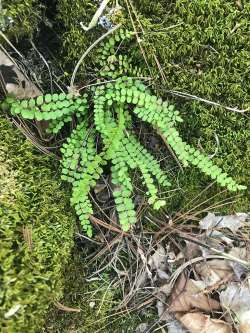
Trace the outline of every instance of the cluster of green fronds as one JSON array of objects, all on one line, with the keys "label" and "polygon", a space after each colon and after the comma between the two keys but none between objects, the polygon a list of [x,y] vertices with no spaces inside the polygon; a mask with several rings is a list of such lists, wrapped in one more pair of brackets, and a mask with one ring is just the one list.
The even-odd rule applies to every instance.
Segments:
[{"label": "cluster of green fronds", "polygon": [[36,332],[41,329],[49,305],[62,296],[64,281],[63,273],[69,258],[73,242],[74,216],[68,204],[69,197],[60,186],[54,176],[55,170],[50,166],[55,162],[51,158],[39,155],[32,146],[11,124],[7,119],[0,117],[0,222],[0,287],[0,333],[9,333]]},{"label": "cluster of green fronds", "polygon": [[10,98],[5,101],[12,105],[12,115],[20,115],[26,119],[35,119],[39,121],[45,120],[51,122],[47,131],[56,135],[66,123],[72,121],[72,116],[74,115],[80,119],[86,115],[87,109],[87,101],[86,96],[81,96],[81,98],[76,98],[71,94],[59,93],[61,94],[48,94],[27,100],[20,101],[14,100]]},{"label": "cluster of green fronds", "polygon": [[[99,72],[100,78],[95,86],[93,86],[89,98],[93,103],[93,109],[87,109],[87,95],[76,98],[71,95],[59,94],[40,96],[35,100],[25,101],[16,101],[6,100],[11,106],[11,114],[20,114],[25,118],[31,119],[35,118],[40,120],[44,119],[53,121],[52,132],[56,133],[63,123],[73,118],[76,112],[79,117],[79,123],[62,148],[62,178],[73,184],[72,202],[81,221],[84,230],[91,236],[92,230],[89,220],[89,215],[93,213],[89,193],[103,172],[103,166],[110,161],[113,182],[116,188],[113,193],[122,229],[126,232],[136,221],[136,214],[133,199],[133,185],[130,172],[135,169],[140,171],[143,184],[147,189],[148,202],[156,210],[167,204],[158,191],[158,186],[165,188],[170,187],[170,182],[157,161],[143,146],[136,137],[132,125],[131,115],[136,116],[156,129],[172,148],[184,167],[191,165],[196,167],[230,191],[237,191],[245,188],[245,186],[239,185],[216,165],[205,155],[182,140],[177,129],[178,122],[182,122],[182,117],[175,107],[152,93],[143,82],[141,78],[142,73],[140,69],[132,66],[129,57],[123,54],[124,45],[130,40],[133,34],[120,28],[108,42],[101,45],[97,61],[100,67]],[[95,138],[99,135],[103,143],[97,147]],[[94,118],[94,129],[89,125]]]}]

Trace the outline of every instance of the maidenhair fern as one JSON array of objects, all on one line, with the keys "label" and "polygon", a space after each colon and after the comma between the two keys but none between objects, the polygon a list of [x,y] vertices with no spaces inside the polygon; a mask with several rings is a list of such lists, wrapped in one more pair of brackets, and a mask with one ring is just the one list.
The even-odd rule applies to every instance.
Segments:
[{"label": "maidenhair fern", "polygon": [[[143,184],[147,189],[148,202],[156,211],[167,203],[159,196],[158,185],[167,188],[171,186],[169,179],[162,169],[157,161],[138,140],[133,132],[131,114],[135,115],[143,121],[153,126],[169,144],[184,166],[193,165],[231,191],[246,189],[237,183],[217,166],[205,155],[182,140],[177,129],[177,124],[183,121],[179,113],[172,105],[153,94],[140,79],[142,72],[139,68],[133,66],[131,58],[126,54],[122,54],[120,46],[132,37],[132,33],[121,29],[106,43],[100,48],[96,63],[99,67],[99,78],[96,84],[89,93],[78,97],[71,94],[49,94],[28,100],[18,100],[8,97],[6,101],[10,107],[12,115],[21,115],[24,119],[49,120],[48,131],[54,134],[58,133],[65,123],[77,120],[77,125],[61,148],[62,158],[62,179],[72,184],[72,195],[71,202],[77,212],[83,228],[90,237],[92,233],[92,228],[89,221],[89,217],[93,212],[89,193],[103,173],[103,167],[107,164],[111,166],[112,181],[114,185],[113,195],[122,228],[126,232],[136,221],[136,214],[133,199],[133,185],[130,172],[134,169],[139,170]],[[102,145],[96,145],[98,135],[101,139]]]}]

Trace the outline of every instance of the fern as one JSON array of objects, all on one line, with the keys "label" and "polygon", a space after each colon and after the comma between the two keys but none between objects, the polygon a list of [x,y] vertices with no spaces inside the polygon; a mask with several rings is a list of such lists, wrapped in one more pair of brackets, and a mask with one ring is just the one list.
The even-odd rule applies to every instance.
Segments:
[{"label": "fern", "polygon": [[[78,124],[61,148],[62,158],[62,179],[72,184],[72,194],[71,203],[75,208],[81,222],[82,227],[88,236],[92,237],[92,228],[88,217],[94,213],[89,194],[103,172],[103,167],[109,163],[111,164],[112,181],[115,187],[113,194],[122,230],[127,231],[136,221],[136,214],[133,199],[133,183],[130,175],[132,170],[137,169],[141,175],[142,182],[147,189],[148,203],[158,210],[167,203],[159,196],[158,185],[167,189],[171,185],[169,180],[157,161],[138,140],[133,132],[131,115],[133,114],[143,121],[153,126],[169,144],[185,167],[191,165],[195,166],[218,183],[232,191],[242,190],[247,187],[238,184],[217,166],[206,156],[182,140],[176,126],[183,121],[179,113],[174,106],[156,96],[145,86],[140,77],[144,74],[140,68],[133,66],[131,58],[127,55],[117,51],[117,44],[122,52],[125,44],[132,38],[133,33],[121,29],[106,43],[102,44],[97,57],[97,62],[100,76],[96,86],[92,87],[90,93],[77,97],[70,94],[47,94],[33,99],[20,101],[9,97],[5,101],[10,107],[12,115],[20,115],[26,119],[46,120],[50,122],[47,130],[51,133],[56,134],[63,128],[65,124],[77,118]],[[97,136],[101,137],[103,146],[97,148],[96,143]],[[93,101],[93,108],[88,107]],[[89,124],[94,121],[94,127]]]}]

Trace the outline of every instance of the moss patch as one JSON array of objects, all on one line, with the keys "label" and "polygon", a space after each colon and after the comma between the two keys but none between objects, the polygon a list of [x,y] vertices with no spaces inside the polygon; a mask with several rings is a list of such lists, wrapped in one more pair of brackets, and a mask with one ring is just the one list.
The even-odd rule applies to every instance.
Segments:
[{"label": "moss patch", "polygon": [[2,3],[3,8],[0,17],[1,27],[7,35],[10,38],[14,37],[18,39],[24,36],[30,36],[37,30],[39,22],[41,21],[42,11],[43,6],[40,4],[41,2],[37,0],[7,0]]},{"label": "moss patch", "polygon": [[[85,50],[88,48],[95,39],[97,35],[98,29],[94,29],[86,32],[81,28],[80,22],[83,22],[84,25],[88,25],[97,8],[95,3],[93,1],[89,0],[84,1],[80,0],[74,0],[73,2],[68,0],[59,0],[57,5],[57,9],[58,15],[57,15],[62,43],[62,47],[61,54],[63,58],[62,64],[63,68],[68,70],[71,73],[73,69],[72,68],[76,63]],[[80,73],[79,77],[83,78],[83,74],[86,74],[89,68],[88,69],[85,61],[82,67],[82,74]],[[93,59],[93,51],[88,57],[88,65]]]},{"label": "moss patch", "polygon": [[72,245],[74,222],[74,218],[68,205],[69,199],[54,177],[55,171],[48,166],[55,163],[50,158],[37,154],[33,149],[31,144],[26,141],[20,133],[12,127],[10,123],[1,117],[0,122],[1,139],[0,144],[0,221],[0,240],[1,244],[0,253],[1,266],[0,271],[0,331],[4,333],[35,332],[41,327],[49,304],[62,295],[63,287],[62,271],[67,262]]}]

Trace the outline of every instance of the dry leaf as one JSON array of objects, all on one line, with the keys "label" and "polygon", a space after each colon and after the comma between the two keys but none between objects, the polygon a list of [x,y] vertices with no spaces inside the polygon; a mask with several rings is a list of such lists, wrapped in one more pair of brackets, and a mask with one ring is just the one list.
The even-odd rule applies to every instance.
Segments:
[{"label": "dry leaf", "polygon": [[245,286],[238,283],[232,283],[227,286],[225,291],[221,292],[220,297],[222,307],[229,311],[233,312],[236,316],[239,323],[239,328],[241,333],[250,333],[250,289]]},{"label": "dry leaf", "polygon": [[199,225],[200,225],[201,229],[207,230],[216,229],[227,228],[231,230],[232,232],[236,232],[239,228],[243,226],[249,215],[245,213],[236,213],[235,215],[221,216],[216,216],[212,213],[208,213],[208,215],[200,221]]},{"label": "dry leaf", "polygon": [[173,320],[167,325],[168,333],[188,333],[186,329],[182,326],[180,322],[176,320]]},{"label": "dry leaf", "polygon": [[157,270],[159,269],[163,271],[166,269],[166,261],[167,257],[166,256],[166,252],[163,246],[161,245],[159,245],[153,255],[150,256],[148,260],[148,265],[150,266],[151,270]]},{"label": "dry leaf", "polygon": [[197,244],[190,241],[185,241],[186,244],[184,252],[187,259],[190,259],[201,256],[202,252],[200,247],[201,246]]},{"label": "dry leaf", "polygon": [[205,282],[206,286],[210,286],[214,285],[223,280],[227,279],[231,279],[233,275],[233,270],[228,260],[212,259],[214,260],[205,261],[201,263],[196,264],[195,267],[196,272],[200,275],[203,281]]},{"label": "dry leaf", "polygon": [[157,269],[157,273],[159,278],[162,280],[168,280],[170,277],[170,275],[164,271],[160,269]]},{"label": "dry leaf", "polygon": [[[29,80],[27,79],[21,71],[11,59],[8,54],[0,50],[0,63],[1,69],[0,71],[2,83],[3,83],[7,92],[14,94],[18,98],[31,98],[36,96],[41,95],[41,91]],[[11,72],[11,79],[9,77]]]},{"label": "dry leaf", "polygon": [[221,320],[213,319],[212,319],[208,316],[201,313],[188,313],[183,316],[179,318],[179,319],[183,325],[187,328],[190,333],[232,333],[232,328],[225,322]]},{"label": "dry leaf", "polygon": [[[249,260],[248,253],[246,247],[233,247],[229,252],[230,255],[236,258],[238,258],[247,261]],[[230,266],[231,266],[236,276],[240,281],[243,275],[244,276],[248,271],[247,267],[246,267],[239,263],[235,261],[231,261],[233,262],[230,262]]]},{"label": "dry leaf", "polygon": [[193,309],[200,309],[206,311],[216,310],[220,309],[220,304],[216,300],[209,298],[207,294],[206,296],[203,292],[192,279],[186,279],[183,273],[176,283],[174,287],[172,292],[170,305],[169,310],[171,312],[185,312],[189,311]]}]

